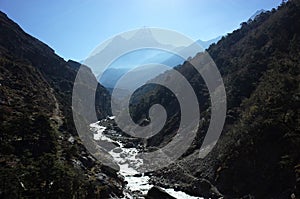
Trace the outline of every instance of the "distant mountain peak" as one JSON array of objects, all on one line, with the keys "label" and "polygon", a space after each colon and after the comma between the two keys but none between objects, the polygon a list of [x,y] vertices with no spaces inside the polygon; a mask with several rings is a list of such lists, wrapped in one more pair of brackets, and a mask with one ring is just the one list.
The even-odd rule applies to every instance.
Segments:
[{"label": "distant mountain peak", "polygon": [[139,37],[145,37],[154,38],[152,33],[150,29],[146,27],[144,27],[142,28],[137,30],[134,36],[137,37],[141,36]]},{"label": "distant mountain peak", "polygon": [[[104,72],[104,66],[108,66],[111,62],[115,54],[129,53],[130,51],[134,51],[134,49],[141,51],[143,46],[153,46],[153,48],[160,45],[160,48],[173,49],[177,48],[179,46],[173,45],[163,44],[158,41],[156,35],[154,35],[151,29],[152,28],[145,28],[147,27],[123,33],[122,35],[118,35],[106,41],[106,45],[101,45],[97,48],[94,53],[82,62],[91,68],[93,72],[96,76]],[[143,54],[146,56],[139,56],[135,58],[130,57],[133,60],[140,60],[141,63],[144,57],[145,60],[150,57],[145,55],[147,54]],[[129,66],[136,66],[136,64],[126,63],[119,67],[132,68]],[[161,53],[157,52],[154,56]]]}]

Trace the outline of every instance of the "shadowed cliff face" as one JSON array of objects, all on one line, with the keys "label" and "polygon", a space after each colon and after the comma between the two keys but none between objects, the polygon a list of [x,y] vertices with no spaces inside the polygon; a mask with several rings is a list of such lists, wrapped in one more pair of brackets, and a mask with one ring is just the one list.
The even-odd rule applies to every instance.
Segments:
[{"label": "shadowed cliff face", "polygon": [[[117,176],[115,171],[103,166],[90,155],[83,146],[78,136],[72,119],[71,104],[73,83],[80,65],[72,61],[67,62],[55,54],[53,50],[43,43],[27,34],[16,24],[9,19],[4,13],[0,13],[0,116],[1,122],[0,127],[1,131],[0,140],[1,155],[0,162],[1,167],[0,178],[3,183],[0,186],[0,198],[36,197],[49,197],[60,196],[64,198],[72,198],[76,196],[80,198],[87,198],[100,197],[107,198],[111,195],[122,195],[123,182]],[[96,93],[96,109],[99,119],[109,114],[107,103],[109,99],[109,93],[99,84]],[[86,70],[89,75],[93,77],[90,70]]]}]

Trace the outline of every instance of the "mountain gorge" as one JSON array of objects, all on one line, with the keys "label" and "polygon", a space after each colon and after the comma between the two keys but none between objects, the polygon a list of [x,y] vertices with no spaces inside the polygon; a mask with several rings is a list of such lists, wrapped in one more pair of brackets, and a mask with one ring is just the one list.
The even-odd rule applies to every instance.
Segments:
[{"label": "mountain gorge", "polygon": [[[199,157],[199,149],[203,141],[211,119],[211,104],[208,89],[203,79],[193,66],[202,57],[202,52],[174,68],[188,80],[197,96],[201,113],[200,127],[192,144],[178,160],[163,169],[143,174],[136,174],[130,179],[142,178],[151,180],[143,185],[154,185],[187,193],[191,196],[209,198],[276,198],[280,199],[300,197],[300,122],[299,118],[300,100],[300,0],[290,0],[275,9],[261,13],[247,22],[241,23],[241,27],[210,46],[207,50],[219,69],[225,85],[227,96],[227,111],[226,120],[222,134],[213,150],[205,157]],[[97,81],[91,69],[72,60],[66,61],[60,57],[48,46],[24,32],[19,26],[8,18],[4,13],[0,12],[0,141],[0,198],[124,198],[124,188],[129,185],[118,172],[100,162],[87,151],[78,135],[74,124],[72,112],[72,94],[75,77],[80,67],[84,67],[90,80]],[[148,112],[150,107],[155,104],[161,104],[167,110],[167,123],[158,134],[144,141],[137,141],[119,130],[112,119],[106,117],[111,114],[110,105],[110,92],[98,83],[96,94],[95,106],[81,108],[95,108],[98,118],[105,127],[97,129],[99,138],[112,139],[103,135],[104,129],[114,133],[118,140],[114,140],[116,147],[124,146],[130,156],[133,149],[136,153],[143,150],[154,151],[168,144],[175,135],[180,123],[180,106],[175,94],[163,86],[148,84],[137,89],[131,98],[129,110],[133,120],[144,127],[150,122]],[[138,196],[145,198],[174,198],[164,192],[159,194],[160,190],[155,186],[146,195]],[[110,76],[116,75],[115,79],[107,77],[107,81],[115,82],[120,76],[112,70]],[[158,77],[168,78],[169,70]],[[116,152],[111,150],[113,155],[122,156]],[[83,85],[85,89],[90,89],[88,85]]]}]

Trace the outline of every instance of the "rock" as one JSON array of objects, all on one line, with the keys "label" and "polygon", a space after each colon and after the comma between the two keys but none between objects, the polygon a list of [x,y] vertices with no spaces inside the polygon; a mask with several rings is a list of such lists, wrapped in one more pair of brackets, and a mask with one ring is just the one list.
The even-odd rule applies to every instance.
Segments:
[{"label": "rock", "polygon": [[176,183],[174,185],[174,190],[176,191],[180,191],[181,185]]},{"label": "rock", "polygon": [[125,144],[124,147],[125,148],[131,148],[135,147],[133,143],[131,142],[129,142]]},{"label": "rock", "polygon": [[116,142],[112,142],[115,146],[120,147],[120,145]]},{"label": "rock", "polygon": [[[125,159],[128,155],[124,153],[121,153],[120,156],[121,158]],[[127,163],[127,160],[126,161]]]},{"label": "rock", "polygon": [[201,195],[205,197],[214,198],[212,199],[223,197],[223,196],[214,185],[211,184],[210,181],[209,181],[205,179],[197,179],[191,184],[195,185],[193,187],[193,192],[197,195]]},{"label": "rock", "polygon": [[244,196],[240,199],[254,199],[256,197],[249,195],[251,194]]},{"label": "rock", "polygon": [[113,152],[117,153],[121,153],[123,150],[120,148],[116,148],[112,150],[114,151]]},{"label": "rock", "polygon": [[104,184],[108,184],[107,180],[108,178],[106,174],[102,173],[98,173],[96,176],[97,180],[98,180]]},{"label": "rock", "polygon": [[134,174],[133,177],[142,177],[142,173],[137,173],[139,174]]},{"label": "rock", "polygon": [[95,164],[95,162],[92,158],[88,156],[89,157],[81,156],[80,155],[79,159],[85,167],[90,168],[92,168]]},{"label": "rock", "polygon": [[155,186],[151,188],[148,192],[146,196],[146,199],[177,199],[175,198],[172,196],[171,196],[166,192],[162,189],[156,186]]},{"label": "rock", "polygon": [[294,193],[291,194],[291,199],[296,199],[296,197]]},{"label": "rock", "polygon": [[74,144],[75,139],[73,138],[75,137],[71,136],[68,138],[68,141],[72,144]]}]

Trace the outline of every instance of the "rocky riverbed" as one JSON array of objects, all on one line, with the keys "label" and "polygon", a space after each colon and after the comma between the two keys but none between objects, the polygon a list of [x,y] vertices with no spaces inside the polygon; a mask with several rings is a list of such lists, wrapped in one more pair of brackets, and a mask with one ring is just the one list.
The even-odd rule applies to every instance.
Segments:
[{"label": "rocky riverbed", "polygon": [[112,116],[90,125],[91,129],[94,133],[93,137],[100,145],[106,142],[113,143],[114,147],[113,147],[108,150],[106,150],[110,156],[112,156],[113,160],[119,167],[119,173],[124,179],[126,186],[124,192],[124,198],[132,199],[139,198],[155,198],[160,195],[164,198],[191,199],[200,199],[200,197],[191,196],[183,192],[176,189],[169,187],[169,189],[167,184],[163,185],[161,181],[160,184],[163,186],[154,186],[154,184],[158,184],[152,180],[150,180],[150,176],[143,173],[139,173],[137,169],[139,165],[143,164],[143,160],[136,156],[146,150],[143,140],[131,137],[122,132],[116,125],[114,122],[114,117]]}]

